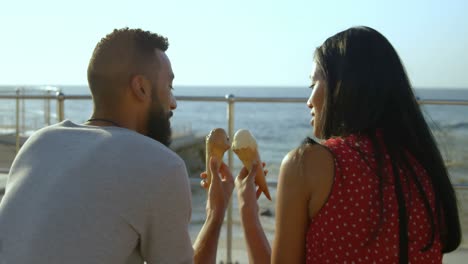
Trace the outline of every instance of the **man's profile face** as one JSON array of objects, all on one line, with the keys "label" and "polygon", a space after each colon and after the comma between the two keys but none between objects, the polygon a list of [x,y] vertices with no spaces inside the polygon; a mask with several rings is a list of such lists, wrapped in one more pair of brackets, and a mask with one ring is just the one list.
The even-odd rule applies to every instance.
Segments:
[{"label": "man's profile face", "polygon": [[158,141],[167,146],[169,146],[171,142],[171,136],[170,119],[172,116],[172,110],[175,110],[177,106],[176,101],[172,93],[172,84],[174,77],[170,62],[166,54],[163,51],[155,50],[159,66],[157,72],[155,73],[157,77],[156,80],[152,81],[152,103],[148,111],[148,117],[147,126],[148,136]]}]

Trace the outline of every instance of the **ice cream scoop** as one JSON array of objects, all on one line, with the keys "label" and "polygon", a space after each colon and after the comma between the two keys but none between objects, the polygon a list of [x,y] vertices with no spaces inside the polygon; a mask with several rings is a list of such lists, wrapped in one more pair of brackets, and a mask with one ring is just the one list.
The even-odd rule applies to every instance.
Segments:
[{"label": "ice cream scoop", "polygon": [[258,163],[257,170],[255,180],[256,185],[258,185],[260,190],[262,191],[269,200],[271,200],[271,198],[266,181],[258,150],[258,146],[256,140],[249,130],[245,129],[240,129],[235,133],[232,144],[232,149],[236,154],[250,173],[254,162]]},{"label": "ice cream scoop", "polygon": [[[207,177],[205,181],[209,186],[211,182],[212,178],[210,167],[210,158],[213,157],[219,162],[222,162],[223,157],[225,152],[230,148],[230,144],[229,139],[224,129],[220,128],[215,128],[207,135],[206,140],[206,167]],[[219,168],[219,163],[218,166]]]}]

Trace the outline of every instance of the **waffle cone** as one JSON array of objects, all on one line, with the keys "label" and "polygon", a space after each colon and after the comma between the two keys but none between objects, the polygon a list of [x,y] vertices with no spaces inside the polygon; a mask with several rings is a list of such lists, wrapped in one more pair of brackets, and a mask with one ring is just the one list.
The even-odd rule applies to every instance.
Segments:
[{"label": "waffle cone", "polygon": [[233,150],[242,162],[249,172],[252,168],[255,161],[258,165],[255,180],[256,184],[269,200],[271,201],[271,198],[266,181],[265,175],[263,170],[263,166],[261,166],[261,162],[259,154],[257,149],[253,149],[249,147],[245,148],[241,148]]},{"label": "waffle cone", "polygon": [[219,168],[223,158],[225,152],[230,148],[230,144],[226,132],[221,128],[216,128],[218,129],[213,129],[210,133],[206,138],[206,167],[207,177],[204,181],[209,185],[211,184],[212,178],[210,167],[210,161],[211,157],[215,158],[218,161],[217,168]]}]

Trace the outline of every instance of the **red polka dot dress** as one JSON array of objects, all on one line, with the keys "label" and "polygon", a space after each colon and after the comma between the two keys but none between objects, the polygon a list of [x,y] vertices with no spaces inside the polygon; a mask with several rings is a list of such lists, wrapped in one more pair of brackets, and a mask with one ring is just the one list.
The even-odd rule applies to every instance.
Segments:
[{"label": "red polka dot dress", "polygon": [[[379,223],[381,209],[380,200],[378,192],[379,188],[376,172],[376,163],[372,153],[372,144],[368,138],[355,136],[351,136],[344,138],[335,138],[327,140],[324,145],[330,149],[335,158],[335,174],[333,186],[327,201],[315,217],[311,220],[307,235],[306,249],[307,263],[399,263],[399,234],[398,205],[394,187],[394,180],[391,163],[387,154],[384,166],[385,170],[383,189],[383,219],[378,233],[373,232]],[[420,250],[428,243],[430,234],[430,221],[422,200],[413,181],[401,176],[408,172],[400,171],[400,176],[408,213],[408,251],[410,263],[442,263],[442,257],[439,233],[436,231],[434,245],[424,253]],[[432,210],[435,216],[434,201],[434,195],[426,171],[413,159],[411,163],[429,199]]]}]

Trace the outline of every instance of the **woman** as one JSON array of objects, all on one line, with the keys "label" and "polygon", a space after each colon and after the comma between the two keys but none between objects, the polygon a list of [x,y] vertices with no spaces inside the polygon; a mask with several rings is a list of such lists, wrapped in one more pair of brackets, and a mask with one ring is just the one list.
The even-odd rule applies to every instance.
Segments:
[{"label": "woman", "polygon": [[404,68],[395,50],[385,37],[369,27],[355,27],[336,34],[328,39],[316,50],[310,97],[306,104],[311,110],[314,136],[324,140],[319,144],[308,138],[302,146],[290,152],[284,159],[280,169],[277,193],[275,239],[271,250],[259,221],[255,187],[253,175],[247,176],[246,169],[242,170],[236,181],[241,219],[251,262],[260,263],[272,263],[342,263],[346,261],[396,263],[441,263],[443,254],[454,250],[460,245],[461,235],[455,193],[439,150],[419,108]]}]

